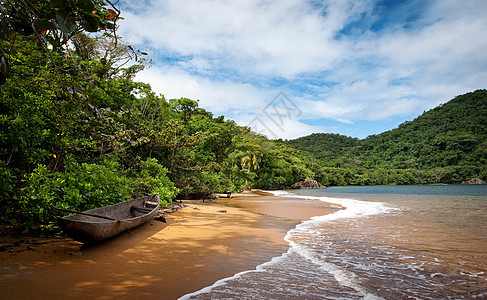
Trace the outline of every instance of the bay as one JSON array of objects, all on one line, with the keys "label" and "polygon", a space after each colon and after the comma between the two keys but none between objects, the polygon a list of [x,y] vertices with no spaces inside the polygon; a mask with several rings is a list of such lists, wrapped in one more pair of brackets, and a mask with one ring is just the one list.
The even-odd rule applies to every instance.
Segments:
[{"label": "bay", "polygon": [[422,186],[389,186],[337,187],[315,190],[276,191],[275,194],[307,201],[324,201],[343,208],[335,213],[323,216],[316,216],[290,230],[285,238],[290,244],[289,252],[253,269],[219,281],[213,285],[184,298],[197,299],[361,299],[483,299],[487,297],[487,185],[426,185]]}]

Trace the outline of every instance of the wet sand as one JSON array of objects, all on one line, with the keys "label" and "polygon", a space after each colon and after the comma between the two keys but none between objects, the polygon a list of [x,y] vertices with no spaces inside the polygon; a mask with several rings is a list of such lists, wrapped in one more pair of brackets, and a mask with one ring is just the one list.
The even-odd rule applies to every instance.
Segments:
[{"label": "wet sand", "polygon": [[283,239],[287,231],[293,228],[302,221],[314,216],[336,211],[321,203],[303,205],[300,200],[281,198],[264,194],[245,194],[229,199],[221,199],[208,203],[197,201],[184,201],[188,207],[166,217],[167,223],[153,220],[136,229],[94,246],[87,246],[69,239],[51,239],[22,251],[14,249],[0,253],[0,299],[142,299],[147,298],[174,299],[212,284],[218,280],[255,267],[287,251],[288,245]]}]

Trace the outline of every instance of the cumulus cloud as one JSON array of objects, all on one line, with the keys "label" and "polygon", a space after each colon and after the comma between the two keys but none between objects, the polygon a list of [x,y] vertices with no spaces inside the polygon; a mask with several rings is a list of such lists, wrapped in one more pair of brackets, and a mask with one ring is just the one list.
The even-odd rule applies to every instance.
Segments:
[{"label": "cumulus cloud", "polygon": [[201,105],[216,114],[222,114],[243,123],[247,122],[244,116],[258,116],[267,103],[281,90],[303,110],[302,116],[288,123],[287,131],[278,136],[304,134],[327,129],[323,126],[309,126],[301,122],[307,120],[330,120],[350,124],[360,121],[388,122],[392,119],[410,118],[457,95],[480,88],[486,88],[487,68],[487,20],[484,15],[487,10],[487,2],[482,0],[461,2],[451,0],[413,1],[401,4],[393,2],[342,0],[314,1],[290,0],[238,0],[234,1],[214,0],[147,0],[143,1],[121,1],[124,19],[119,32],[129,42],[154,48],[152,52],[155,66],[138,75],[137,79],[151,83],[154,89],[170,98],[186,97],[200,100]]},{"label": "cumulus cloud", "polygon": [[219,61],[242,71],[291,77],[298,73],[317,71],[329,67],[347,51],[349,43],[337,41],[334,37],[337,31],[341,30],[346,22],[356,14],[360,14],[367,8],[364,1],[331,1],[325,5],[316,6],[305,1],[295,0],[269,1],[252,0],[238,1],[206,1],[192,0],[184,1],[150,1],[144,10],[132,8],[124,10],[125,25],[121,26],[121,33],[128,41],[136,43],[146,42],[158,49],[164,49],[169,53],[183,56],[204,57]]},{"label": "cumulus cloud", "polygon": [[277,92],[273,93],[268,90],[261,90],[250,84],[240,83],[227,80],[217,81],[212,80],[203,76],[197,76],[179,68],[175,67],[170,67],[162,68],[154,67],[139,73],[136,77],[137,81],[149,83],[154,90],[162,94],[168,99],[175,99],[184,97],[200,101],[200,106],[216,114],[224,114],[228,117],[242,113],[256,112],[261,110],[265,107],[261,99],[268,99],[270,102]]}]

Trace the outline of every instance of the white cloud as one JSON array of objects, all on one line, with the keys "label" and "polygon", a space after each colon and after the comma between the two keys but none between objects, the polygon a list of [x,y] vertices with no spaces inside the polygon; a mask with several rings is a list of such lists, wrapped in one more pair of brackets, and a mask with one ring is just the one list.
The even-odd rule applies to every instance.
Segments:
[{"label": "white cloud", "polygon": [[249,127],[256,132],[264,135],[272,139],[280,138],[285,139],[293,139],[313,133],[329,131],[329,129],[322,126],[315,126],[306,124],[294,118],[290,118],[283,121],[282,124],[270,118],[267,115],[260,113],[256,115],[243,113],[243,114],[238,115],[234,118],[238,125]]},{"label": "white cloud", "polygon": [[193,75],[181,69],[175,67],[169,68],[162,68],[154,67],[143,71],[136,76],[136,80],[149,83],[155,91],[164,95],[168,99],[174,99],[184,97],[200,101],[201,106],[217,115],[225,113],[229,117],[235,114],[261,111],[264,107],[266,101],[270,101],[278,92],[272,93],[269,91],[261,90],[252,85],[233,82],[228,80],[218,81],[214,81],[209,78]]},{"label": "white cloud", "polygon": [[[462,2],[452,0],[418,1],[395,10],[381,30],[372,30],[370,26],[379,21],[390,11],[379,11],[374,0],[355,1],[351,0],[310,1],[296,0],[213,0],[149,0],[141,2],[125,1],[121,10],[125,19],[121,25],[120,34],[129,42],[152,46],[156,51],[155,66],[140,73],[136,79],[151,83],[154,89],[170,98],[186,97],[200,100],[200,104],[208,110],[243,122],[245,114],[259,115],[263,108],[281,90],[302,109],[301,120],[329,119],[351,124],[359,120],[378,121],[402,118],[420,113],[465,92],[486,87],[487,68],[487,19],[484,15],[487,10],[487,2],[483,0]],[[327,128],[309,126],[294,119],[280,136],[302,135]]]},{"label": "white cloud", "polygon": [[183,1],[164,1],[151,1],[151,6],[143,11],[124,11],[125,21],[122,22],[121,33],[129,42],[140,43],[146,41],[157,49],[164,49],[169,52],[184,56],[207,57],[251,73],[259,73],[290,77],[302,72],[311,72],[331,67],[348,49],[347,43],[334,40],[335,33],[342,28],[344,23],[355,14],[359,14],[367,8],[363,1],[331,1],[326,7],[326,17],[322,15],[323,8],[316,7],[307,2],[298,0],[272,1],[251,0],[239,1],[207,1],[193,0]]}]

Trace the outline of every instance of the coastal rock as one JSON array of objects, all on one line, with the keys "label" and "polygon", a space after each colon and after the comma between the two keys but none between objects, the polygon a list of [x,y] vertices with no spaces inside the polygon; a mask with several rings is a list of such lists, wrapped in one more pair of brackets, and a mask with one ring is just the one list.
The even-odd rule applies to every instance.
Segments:
[{"label": "coastal rock", "polygon": [[309,181],[304,181],[298,182],[292,185],[291,188],[292,189],[316,189],[325,188],[327,187],[323,185],[315,180],[307,180]]},{"label": "coastal rock", "polygon": [[463,182],[461,183],[470,184],[485,184],[487,183],[483,180],[478,178],[473,178],[469,181],[467,182]]},{"label": "coastal rock", "polygon": [[160,221],[164,223],[168,223],[167,222],[164,216],[164,215],[161,214],[154,218],[155,220]]}]

